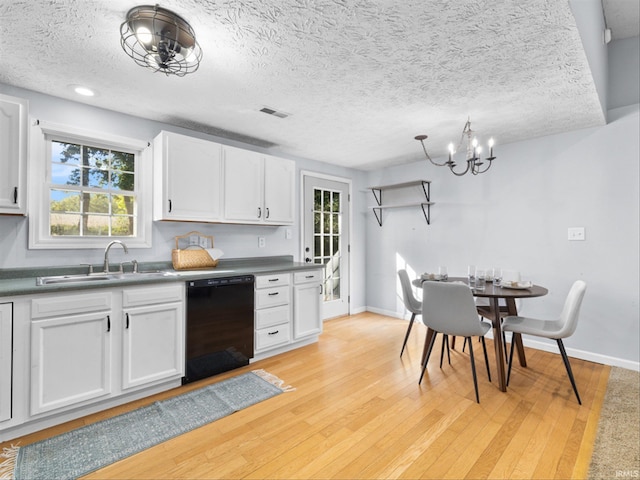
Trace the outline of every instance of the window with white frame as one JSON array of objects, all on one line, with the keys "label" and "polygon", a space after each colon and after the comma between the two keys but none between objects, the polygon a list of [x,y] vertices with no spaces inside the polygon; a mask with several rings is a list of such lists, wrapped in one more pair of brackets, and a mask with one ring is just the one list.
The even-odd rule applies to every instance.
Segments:
[{"label": "window with white frame", "polygon": [[149,247],[151,228],[150,173],[150,158],[148,144],[137,140],[84,131],[75,128],[37,122],[33,123],[30,177],[30,202],[36,209],[30,208],[30,225],[29,238],[30,248],[89,248],[104,247],[110,240],[119,239],[134,247]]}]

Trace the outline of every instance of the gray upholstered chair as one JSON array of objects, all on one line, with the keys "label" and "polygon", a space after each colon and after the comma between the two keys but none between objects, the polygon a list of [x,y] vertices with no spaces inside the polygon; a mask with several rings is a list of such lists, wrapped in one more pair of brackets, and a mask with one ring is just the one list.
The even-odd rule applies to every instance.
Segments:
[{"label": "gray upholstered chair", "polygon": [[437,334],[456,336],[461,336],[469,340],[469,349],[476,399],[479,404],[479,397],[475,364],[472,342],[470,340],[472,336],[481,336],[486,366],[489,374],[489,366],[484,336],[491,328],[490,324],[480,321],[478,317],[472,293],[467,285],[456,283],[432,282],[423,282],[423,302],[422,317],[424,324],[433,331],[427,350],[419,382],[422,381]]},{"label": "gray upholstered chair", "polygon": [[[558,319],[547,320],[517,316],[508,316],[504,318],[502,329],[510,332],[536,336],[556,340],[568,375],[579,405],[581,401],[570,364],[562,339],[571,336],[576,330],[581,305],[586,289],[586,285],[584,281],[579,280],[574,282],[566,298],[563,309]],[[507,380],[508,386],[511,372],[514,347],[514,342],[512,342],[509,357]]]},{"label": "gray upholstered chair", "polygon": [[400,355],[402,356],[406,346],[416,315],[421,314],[422,312],[422,302],[414,297],[411,282],[405,269],[400,269],[398,273],[402,289],[403,301],[406,309],[413,314],[412,315],[406,332]]}]

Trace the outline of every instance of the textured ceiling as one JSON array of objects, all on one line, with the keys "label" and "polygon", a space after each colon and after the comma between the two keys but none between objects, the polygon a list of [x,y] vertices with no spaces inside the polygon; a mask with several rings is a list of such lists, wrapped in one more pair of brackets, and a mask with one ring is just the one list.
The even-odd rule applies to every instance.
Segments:
[{"label": "textured ceiling", "polygon": [[[602,124],[604,117],[575,22],[567,1],[553,0],[501,1],[465,0],[454,2],[427,0],[164,0],[159,6],[175,11],[191,22],[205,55],[198,71],[181,78],[155,73],[136,65],[119,47],[119,27],[129,9],[138,4],[131,0],[38,0],[16,1],[0,0],[0,82],[258,145],[272,152],[365,169],[424,159],[414,135],[428,133],[427,146],[433,155],[445,154],[447,142],[458,139],[468,115],[480,136],[494,136],[498,144]],[[97,96],[85,100],[72,93],[70,84],[80,84],[97,90]],[[265,106],[291,115],[283,119],[258,112]]]}]

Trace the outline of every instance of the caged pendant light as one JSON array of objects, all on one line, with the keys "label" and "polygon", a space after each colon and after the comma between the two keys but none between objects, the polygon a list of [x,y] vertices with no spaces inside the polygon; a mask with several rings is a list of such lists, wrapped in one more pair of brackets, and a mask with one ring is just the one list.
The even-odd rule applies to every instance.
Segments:
[{"label": "caged pendant light", "polygon": [[196,40],[194,30],[185,19],[171,11],[157,6],[144,5],[131,8],[127,14],[126,21],[122,23],[120,28],[122,49],[139,65],[148,68],[154,71],[181,77],[198,69],[202,56],[202,51]]}]

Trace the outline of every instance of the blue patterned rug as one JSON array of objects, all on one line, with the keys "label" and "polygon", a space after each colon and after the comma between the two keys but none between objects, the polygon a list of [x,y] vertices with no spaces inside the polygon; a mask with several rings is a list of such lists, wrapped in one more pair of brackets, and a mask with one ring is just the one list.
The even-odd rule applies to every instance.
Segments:
[{"label": "blue patterned rug", "polygon": [[280,379],[262,370],[256,370],[168,399],[41,441],[22,447],[5,448],[0,457],[0,478],[31,479],[75,479],[162,442],[289,390]]}]

